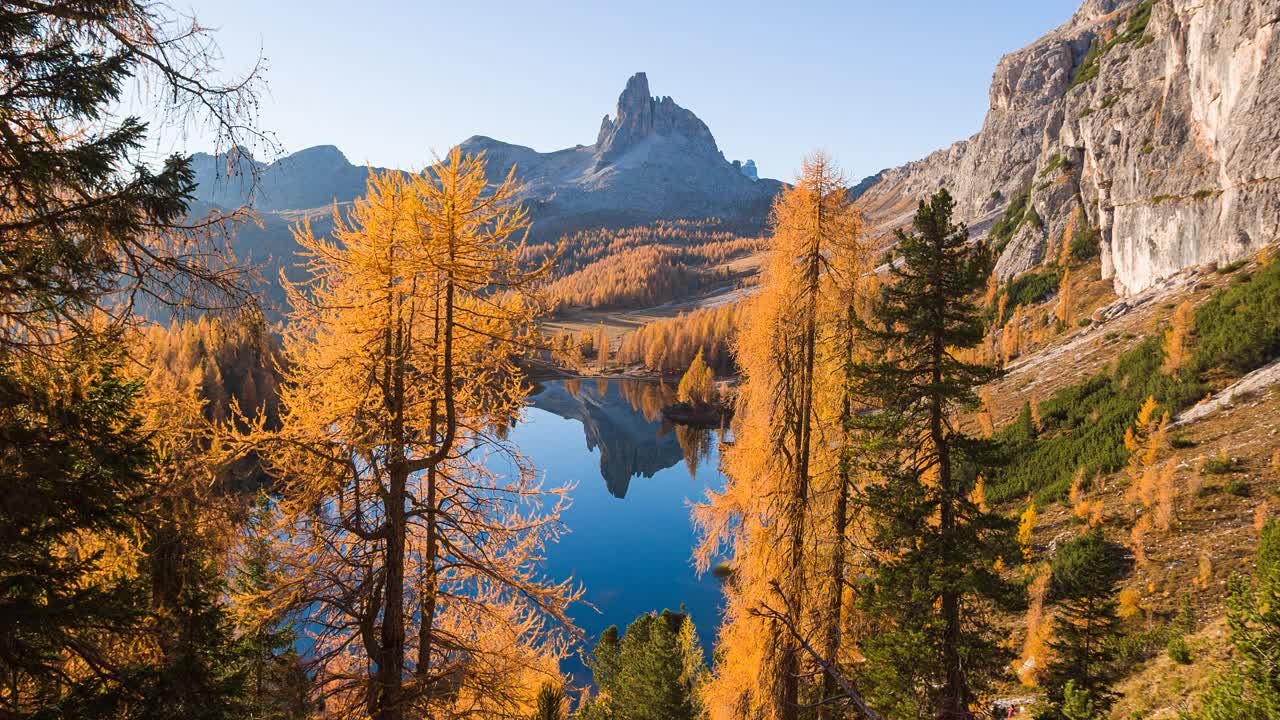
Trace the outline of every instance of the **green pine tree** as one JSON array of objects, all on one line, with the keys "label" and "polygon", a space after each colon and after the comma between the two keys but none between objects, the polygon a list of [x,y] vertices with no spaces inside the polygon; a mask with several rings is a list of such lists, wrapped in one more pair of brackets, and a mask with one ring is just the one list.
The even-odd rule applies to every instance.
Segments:
[{"label": "green pine tree", "polygon": [[1117,698],[1111,686],[1115,676],[1113,641],[1120,631],[1115,597],[1120,568],[1116,548],[1107,542],[1100,529],[1096,528],[1062,546],[1052,560],[1052,594],[1059,600],[1050,645],[1052,652],[1045,679],[1046,700],[1058,718],[1078,718],[1082,708],[1090,708],[1091,717],[1104,716]]},{"label": "green pine tree", "polygon": [[75,2],[7,2],[0,5],[0,208],[0,345],[22,351],[34,345],[54,343],[66,327],[85,333],[84,313],[115,304],[128,291],[131,300],[215,302],[214,294],[238,304],[247,300],[243,270],[235,267],[214,240],[193,230],[180,243],[161,240],[166,231],[181,232],[194,182],[189,157],[174,155],[157,164],[144,157],[148,126],[139,117],[116,117],[123,91],[139,73],[155,71],[162,87],[156,99],[192,119],[208,120],[213,130],[234,143],[253,124],[240,114],[253,111],[254,77],[224,86],[210,80],[210,41],[204,30],[175,29],[170,8],[153,0],[79,0]]},{"label": "green pine tree", "polygon": [[242,609],[239,620],[240,632],[238,642],[246,664],[247,720],[283,720],[305,717],[307,708],[307,677],[294,644],[296,634],[292,619],[272,611],[264,599],[276,586],[279,579],[273,564],[276,558],[271,530],[272,506],[269,496],[262,494],[243,531],[244,549],[231,579],[230,590]]},{"label": "green pine tree", "polygon": [[[93,347],[83,347],[67,355],[68,363],[50,366],[0,357],[0,487],[0,638],[0,675],[6,679],[0,693],[0,714],[11,718],[107,716],[125,697],[111,649],[140,638],[148,613],[144,587],[120,574],[107,574],[103,552],[65,552],[68,542],[77,536],[127,531],[135,511],[150,495],[145,469],[150,457],[133,404],[139,386],[121,379],[118,355]],[[91,670],[82,674],[64,674],[69,660]]]},{"label": "green pine tree", "polygon": [[131,668],[126,681],[135,698],[121,707],[116,717],[144,720],[236,720],[249,717],[253,707],[248,689],[249,667],[245,645],[236,640],[234,626],[222,600],[224,584],[211,562],[198,551],[190,538],[170,537],[158,532],[150,541],[148,555],[154,567],[160,557],[172,563],[168,570],[173,573],[163,578],[152,575],[153,630],[161,650],[158,662]]},{"label": "green pine tree", "polygon": [[698,716],[697,689],[705,672],[705,664],[692,622],[687,615],[664,610],[661,614],[651,613],[640,616],[628,626],[624,635],[619,639],[616,627],[606,629],[596,647],[592,664],[593,678],[597,687],[597,695],[584,702],[578,713],[578,718],[630,720],[690,720]]},{"label": "green pine tree", "polygon": [[566,696],[563,688],[560,684],[544,683],[540,688],[536,699],[535,712],[531,720],[564,720],[565,716]]},{"label": "green pine tree", "polygon": [[995,572],[996,560],[1017,558],[1012,521],[981,509],[969,498],[979,470],[994,463],[988,442],[962,434],[954,418],[959,411],[978,406],[974,388],[997,377],[996,369],[959,360],[956,351],[977,347],[984,335],[983,317],[975,302],[991,270],[991,256],[984,244],[970,244],[966,227],[951,224],[954,202],[944,189],[919,206],[912,231],[898,231],[896,251],[900,259],[861,330],[876,347],[875,359],[853,367],[853,394],[870,406],[853,421],[868,443],[862,457],[882,482],[870,484],[853,499],[871,524],[872,539],[881,551],[864,599],[867,616],[882,623],[863,648],[868,660],[865,669],[870,704],[892,716],[968,718],[977,695],[1007,666],[1008,653],[999,643],[990,621],[992,602],[1012,607],[1020,600],[1018,592]]}]

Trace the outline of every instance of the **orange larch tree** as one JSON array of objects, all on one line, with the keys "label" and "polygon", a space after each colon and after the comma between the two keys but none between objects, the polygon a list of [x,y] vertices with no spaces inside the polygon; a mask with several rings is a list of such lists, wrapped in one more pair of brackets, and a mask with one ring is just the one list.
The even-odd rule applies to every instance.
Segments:
[{"label": "orange larch tree", "polygon": [[771,246],[762,274],[761,291],[743,302],[737,313],[736,357],[743,376],[735,406],[734,441],[722,457],[728,483],[694,510],[703,539],[696,555],[700,568],[707,569],[723,549],[731,552],[735,581],[726,587],[726,618],[717,641],[721,660],[704,689],[704,705],[717,717],[794,718],[844,680],[832,672],[841,658],[847,534],[849,465],[842,460],[849,407],[845,377],[854,348],[852,315],[856,314],[871,265],[868,249],[861,243],[861,220],[848,197],[845,181],[829,157],[819,154],[806,159],[799,180],[778,198],[773,210]]},{"label": "orange larch tree", "polygon": [[331,705],[350,715],[389,720],[418,716],[524,712],[562,651],[569,622],[564,609],[579,593],[567,583],[547,581],[536,572],[544,545],[562,532],[558,516],[566,501],[563,488],[545,489],[527,462],[502,440],[497,428],[511,426],[528,394],[517,360],[533,343],[536,301],[528,293],[539,272],[527,270],[518,259],[528,214],[514,201],[518,188],[511,174],[494,186],[486,181],[484,157],[455,152],[417,176],[371,175],[367,194],[343,217],[337,215],[332,239],[316,237],[306,225],[296,231],[311,280],[287,286],[293,310],[284,340],[287,363],[279,431],[259,429],[240,438],[240,450],[257,450],[270,471],[282,480],[278,536],[286,578],[274,599],[303,613],[319,664],[319,680]]}]

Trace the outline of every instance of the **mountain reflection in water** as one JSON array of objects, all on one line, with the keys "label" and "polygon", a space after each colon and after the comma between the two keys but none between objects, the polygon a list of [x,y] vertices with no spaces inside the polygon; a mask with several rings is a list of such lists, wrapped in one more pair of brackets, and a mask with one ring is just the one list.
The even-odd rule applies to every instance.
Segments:
[{"label": "mountain reflection in water", "polygon": [[[674,388],[645,380],[548,380],[536,392],[519,422],[510,428],[509,440],[546,479],[547,486],[569,485],[571,504],[560,517],[568,532],[547,548],[543,569],[549,579],[571,579],[585,589],[585,602],[570,607],[569,616],[585,633],[587,651],[606,627],[617,624],[621,629],[641,613],[684,607],[692,616],[705,649],[709,648],[719,620],[722,597],[719,581],[709,573],[699,577],[690,561],[696,540],[689,505],[704,499],[708,490],[721,489],[723,480],[718,468],[718,432],[667,425],[661,421],[660,409],[674,398]],[[579,657],[566,657],[561,668],[582,683],[590,678]]]},{"label": "mountain reflection in water", "polygon": [[671,425],[661,418],[661,408],[677,400],[674,386],[644,379],[596,379],[570,379],[546,383],[529,401],[533,407],[582,423],[588,450],[600,451],[600,472],[610,493],[619,500],[625,498],[632,478],[639,476],[649,478],[683,460],[691,476],[696,475],[698,465],[710,457],[712,432],[704,429]]}]

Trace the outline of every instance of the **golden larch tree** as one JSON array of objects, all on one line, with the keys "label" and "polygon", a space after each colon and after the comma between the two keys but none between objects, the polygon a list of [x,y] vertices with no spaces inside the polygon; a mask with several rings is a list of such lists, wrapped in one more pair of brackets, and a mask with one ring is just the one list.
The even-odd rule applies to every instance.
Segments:
[{"label": "golden larch tree", "polygon": [[714,717],[794,718],[814,698],[834,696],[835,677],[818,669],[832,666],[841,651],[845,578],[848,571],[848,485],[854,481],[849,463],[841,462],[848,424],[841,421],[851,410],[845,373],[855,348],[853,319],[866,292],[871,261],[861,239],[861,219],[851,204],[844,179],[828,156],[817,154],[806,159],[797,182],[778,197],[773,210],[769,253],[762,273],[761,292],[744,301],[738,312],[735,351],[743,378],[735,404],[734,441],[722,457],[728,483],[694,510],[703,539],[695,558],[705,571],[722,549],[732,553],[735,582],[726,587],[726,616],[717,641],[721,659],[703,690],[704,704]]},{"label": "golden larch tree", "polygon": [[317,237],[306,224],[295,231],[310,280],[286,284],[292,309],[284,340],[287,360],[279,431],[258,428],[239,439],[240,451],[255,450],[281,484],[278,531],[285,577],[274,600],[304,613],[326,701],[344,715],[381,720],[524,712],[537,689],[555,670],[569,624],[564,608],[579,595],[568,583],[544,580],[536,570],[545,544],[560,535],[564,488],[546,489],[525,460],[501,439],[499,430],[515,422],[528,392],[516,360],[533,342],[536,301],[528,294],[540,271],[527,271],[518,260],[528,214],[516,203],[514,168],[500,184],[486,182],[484,155],[467,156],[457,150],[419,175],[372,174],[366,195],[344,216],[335,210],[333,238]]},{"label": "golden larch tree", "polygon": [[1193,305],[1185,300],[1177,306],[1171,320],[1171,324],[1164,336],[1164,343],[1165,359],[1161,370],[1167,374],[1174,374],[1185,367],[1188,357],[1188,336],[1194,325]]}]

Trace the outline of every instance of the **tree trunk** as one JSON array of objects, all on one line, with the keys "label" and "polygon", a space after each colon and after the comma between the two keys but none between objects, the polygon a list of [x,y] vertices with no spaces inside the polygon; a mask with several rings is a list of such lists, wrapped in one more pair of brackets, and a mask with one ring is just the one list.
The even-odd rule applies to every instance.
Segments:
[{"label": "tree trunk", "polygon": [[[838,666],[843,616],[844,552],[845,534],[847,530],[848,492],[851,480],[850,473],[850,464],[846,458],[842,458],[837,479],[837,495],[833,521],[833,546],[830,570],[831,589],[828,599],[828,626],[825,640],[824,659],[833,672]],[[852,411],[852,404],[849,392],[852,361],[853,340],[852,336],[855,317],[855,306],[851,302],[847,308],[846,325],[850,335],[845,343],[844,365],[846,372],[845,390],[842,395],[840,420],[843,438],[842,448],[850,447],[849,425]],[[820,701],[833,697],[840,688],[832,672],[826,672],[824,676]],[[818,716],[820,720],[827,720],[836,716],[836,709],[831,703],[819,706]]]},{"label": "tree trunk", "polygon": [[[945,399],[940,388],[943,380],[942,364],[947,349],[940,335],[943,319],[939,308],[932,348],[932,395],[929,401],[930,436],[938,463],[939,528],[942,541],[943,562],[947,566],[951,565],[953,551],[952,546],[956,523],[953,478],[949,444],[945,427]],[[941,609],[944,623],[943,654],[945,677],[941,715],[948,720],[959,720],[973,717],[968,708],[969,692],[959,652],[961,640],[960,595],[956,588],[944,587],[941,599]]]}]

